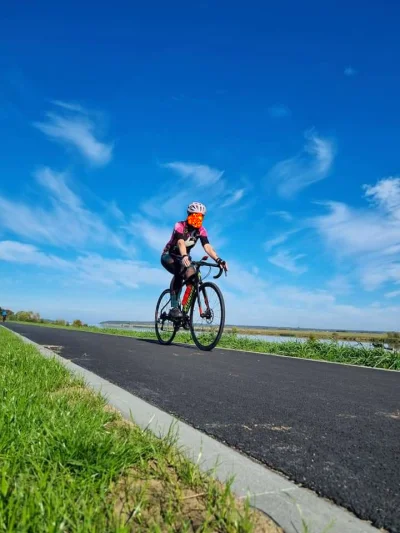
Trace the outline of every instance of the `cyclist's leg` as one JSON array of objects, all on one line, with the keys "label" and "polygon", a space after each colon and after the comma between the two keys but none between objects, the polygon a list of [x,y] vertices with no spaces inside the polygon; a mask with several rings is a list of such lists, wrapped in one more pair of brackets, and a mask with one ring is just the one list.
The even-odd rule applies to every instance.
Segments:
[{"label": "cyclist's leg", "polygon": [[195,269],[193,265],[188,266],[190,267],[185,268],[184,274],[183,274],[186,281],[191,278],[191,277],[195,275]]},{"label": "cyclist's leg", "polygon": [[182,288],[181,267],[181,263],[177,260],[173,258],[170,254],[167,253],[162,255],[161,262],[164,268],[173,275],[170,286],[171,294],[171,308],[178,308],[179,295]]},{"label": "cyclist's leg", "polygon": [[175,267],[173,258],[170,254],[166,253],[161,255],[161,263],[164,268],[173,275],[175,272]]}]

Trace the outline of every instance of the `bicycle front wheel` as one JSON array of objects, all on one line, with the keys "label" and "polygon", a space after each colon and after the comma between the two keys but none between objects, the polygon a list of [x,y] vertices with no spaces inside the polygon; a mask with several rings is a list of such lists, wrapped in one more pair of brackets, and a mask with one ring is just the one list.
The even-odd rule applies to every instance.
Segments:
[{"label": "bicycle front wheel", "polygon": [[190,328],[193,339],[197,347],[201,350],[210,351],[217,345],[222,335],[225,323],[225,306],[223,296],[218,286],[211,282],[204,282],[199,288],[199,294],[193,302],[190,312]]},{"label": "bicycle front wheel", "polygon": [[176,325],[169,318],[169,312],[171,308],[171,303],[170,290],[166,288],[162,293],[159,298],[156,306],[155,315],[155,329],[158,340],[162,344],[167,345],[171,344],[176,335],[177,329]]}]

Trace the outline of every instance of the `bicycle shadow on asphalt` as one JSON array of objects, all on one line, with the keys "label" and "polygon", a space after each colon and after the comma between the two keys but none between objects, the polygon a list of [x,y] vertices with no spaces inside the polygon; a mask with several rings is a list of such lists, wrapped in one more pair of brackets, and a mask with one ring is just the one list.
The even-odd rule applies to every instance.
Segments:
[{"label": "bicycle shadow on asphalt", "polygon": [[135,338],[136,341],[148,343],[156,345],[163,348],[176,347],[184,348],[188,350],[193,350],[200,353],[200,352],[196,347],[195,345],[186,344],[173,342],[172,343],[168,345],[164,345],[160,343],[156,340],[155,339],[151,339]]},{"label": "bicycle shadow on asphalt", "polygon": [[[159,340],[153,339],[140,339],[136,337],[133,337],[135,340],[149,343],[150,344],[155,344],[161,348],[184,348],[187,350],[191,350],[194,354],[199,355],[203,355],[206,353],[210,353],[210,351],[208,350],[200,350],[193,344],[182,344],[178,342],[173,342],[170,344],[162,344],[157,341]],[[211,352],[213,351],[212,349]]]}]

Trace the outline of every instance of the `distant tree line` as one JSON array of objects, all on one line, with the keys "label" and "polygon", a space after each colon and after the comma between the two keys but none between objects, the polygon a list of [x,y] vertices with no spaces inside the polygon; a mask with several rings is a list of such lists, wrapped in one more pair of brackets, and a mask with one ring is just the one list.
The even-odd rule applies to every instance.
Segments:
[{"label": "distant tree line", "polygon": [[27,322],[36,323],[40,323],[44,324],[46,323],[50,324],[64,326],[81,327],[88,326],[84,323],[78,319],[69,322],[63,319],[58,319],[54,320],[46,319],[42,318],[39,313],[31,311],[19,311],[14,313],[12,310],[6,310],[8,320],[13,321]]}]

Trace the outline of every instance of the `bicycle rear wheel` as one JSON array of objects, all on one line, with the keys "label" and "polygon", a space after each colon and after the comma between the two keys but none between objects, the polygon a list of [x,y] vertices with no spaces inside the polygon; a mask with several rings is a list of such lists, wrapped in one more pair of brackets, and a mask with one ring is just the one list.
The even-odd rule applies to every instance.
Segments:
[{"label": "bicycle rear wheel", "polygon": [[204,282],[199,289],[199,298],[195,298],[191,307],[190,314],[190,328],[193,339],[197,347],[201,350],[210,351],[217,345],[223,332],[225,321],[225,306],[222,293],[217,285],[211,282]]},{"label": "bicycle rear wheel", "polygon": [[171,304],[170,289],[165,289],[162,293],[159,298],[156,306],[155,315],[155,329],[158,340],[162,344],[167,345],[171,344],[175,336],[178,329],[173,321],[169,317],[169,312],[171,308]]}]

